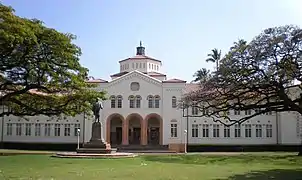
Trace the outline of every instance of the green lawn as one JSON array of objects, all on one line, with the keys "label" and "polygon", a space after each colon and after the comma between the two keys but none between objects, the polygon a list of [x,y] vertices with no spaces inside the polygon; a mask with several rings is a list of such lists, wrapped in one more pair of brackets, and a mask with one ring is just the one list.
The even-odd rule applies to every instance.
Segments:
[{"label": "green lawn", "polygon": [[184,179],[193,180],[228,180],[226,179],[235,180],[266,180],[270,179],[279,180],[291,180],[302,179],[302,157],[298,157],[293,154],[281,154],[275,153],[267,154],[255,153],[257,154],[237,155],[228,156],[224,155],[200,155],[196,154],[192,155],[154,156],[141,156],[131,159],[63,159],[50,157],[50,155],[22,155],[0,156],[0,180],[26,179],[43,180],[121,180],[178,180]]}]

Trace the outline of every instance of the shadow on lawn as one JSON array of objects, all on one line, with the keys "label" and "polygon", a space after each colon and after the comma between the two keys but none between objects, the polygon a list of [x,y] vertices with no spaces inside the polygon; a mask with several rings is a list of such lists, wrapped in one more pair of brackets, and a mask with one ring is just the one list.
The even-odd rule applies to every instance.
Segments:
[{"label": "shadow on lawn", "polygon": [[269,179],[278,180],[287,180],[285,179],[292,180],[302,180],[302,169],[272,169],[274,170],[262,171],[253,171],[249,173],[231,176],[225,179],[216,179],[219,180],[271,180]]}]

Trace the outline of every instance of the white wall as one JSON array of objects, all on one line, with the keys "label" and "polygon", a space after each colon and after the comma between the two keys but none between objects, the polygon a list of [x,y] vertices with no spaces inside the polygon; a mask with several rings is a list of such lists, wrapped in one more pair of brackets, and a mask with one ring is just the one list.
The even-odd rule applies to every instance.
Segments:
[{"label": "white wall", "polygon": [[147,72],[148,66],[147,60],[143,59],[139,60],[141,59],[135,59],[133,60],[129,59],[131,60],[122,61],[120,64],[120,72],[130,72],[136,70],[138,70],[142,72]]},{"label": "white wall", "polygon": [[[99,89],[107,91],[109,97],[112,95],[120,95],[123,97],[122,108],[110,108],[111,104],[109,99],[103,102],[104,108],[102,115],[103,124],[106,124],[106,121],[109,116],[114,113],[117,113],[121,115],[126,119],[127,116],[133,113],[139,113],[144,119],[148,114],[155,113],[161,115],[162,113],[162,103],[160,103],[160,108],[151,108],[153,109],[148,108],[148,104],[147,97],[149,95],[159,95],[163,101],[162,85],[160,81],[156,79],[147,77],[147,76],[141,73],[136,72],[132,72],[123,77],[117,79],[111,83],[108,83]],[[140,95],[142,99],[141,102],[141,108],[129,108],[129,102],[128,97],[131,95]],[[131,82],[138,82],[140,85],[140,91],[131,91],[130,86]],[[105,136],[107,130],[103,130],[104,136]]]},{"label": "white wall", "polygon": [[[163,107],[164,107],[162,115],[163,117],[163,127],[164,125],[163,132],[163,144],[176,143],[180,143],[184,140],[183,133],[185,126],[185,121],[182,121],[182,110],[177,108],[172,108],[172,97],[175,96],[179,102],[182,96],[183,88],[185,87],[185,83],[163,83],[163,98],[164,96]],[[177,124],[177,137],[171,137],[171,124]]]},{"label": "white wall", "polygon": [[149,59],[131,59],[124,61],[120,62],[120,72],[130,72],[136,70],[143,72],[160,72],[161,70],[161,62],[156,61]]},{"label": "white wall", "polygon": [[[147,76],[139,72],[134,71],[109,83],[100,83],[96,90],[104,90],[108,92],[108,97],[111,95],[119,95],[123,96],[123,108],[110,108],[110,100],[104,101],[104,109],[101,114],[103,126],[103,136],[105,139],[106,131],[106,121],[109,116],[114,113],[119,113],[125,118],[132,113],[139,113],[144,119],[148,114],[157,113],[163,118],[163,144],[176,143],[182,143],[185,139],[183,131],[187,128],[187,119],[182,116],[182,110],[177,108],[172,108],[172,96],[176,96],[179,101],[183,93],[185,83],[163,83],[159,80]],[[247,139],[244,135],[245,129],[242,125],[240,138],[234,138],[234,126],[230,127],[231,137],[227,138],[223,137],[224,126],[220,125],[220,137],[213,137],[213,124],[215,124],[210,118],[202,117],[190,117],[188,127],[188,136],[190,144],[231,144],[235,145],[246,144],[277,144],[277,126],[279,126],[279,140],[280,144],[299,144],[301,140],[298,135],[298,129],[302,130],[302,119],[299,115],[299,127],[297,127],[297,115],[294,113],[282,113],[278,115],[274,113],[271,115],[260,115],[244,123],[252,125],[252,137]],[[31,117],[29,121],[12,116],[4,116],[4,142],[34,142],[77,143],[77,138],[74,134],[74,129],[72,124],[71,127],[71,136],[63,136],[55,137],[53,134],[54,129],[52,128],[51,136],[44,136],[44,129],[42,124],[46,123],[50,123],[54,124],[61,123],[61,136],[64,132],[64,124],[70,124],[80,123],[81,130],[81,141],[89,142],[91,135],[91,126],[93,121],[93,117],[87,117],[84,124],[84,115],[79,115],[73,118],[69,117],[65,120],[50,119],[49,117],[41,116]],[[25,136],[25,127],[23,125],[22,136],[15,136],[16,128],[13,128],[13,136],[7,136],[7,123],[21,123],[32,123],[32,136]],[[159,95],[161,98],[160,108],[148,108],[147,95]],[[141,108],[129,108],[129,95],[139,95],[142,97]],[[201,137],[202,129],[202,124],[209,124],[209,138]],[[34,123],[41,123],[41,136],[34,136]],[[171,132],[170,127],[171,123],[176,123],[178,136],[174,138],[171,137]],[[257,124],[262,124],[262,137],[255,137],[255,128]],[[131,91],[130,86],[131,82],[140,82],[140,91]],[[199,137],[192,137],[192,124],[198,124],[198,131]],[[266,124],[271,124],[273,132],[271,137],[266,137]],[[234,115],[234,111],[230,111],[231,118],[238,119],[244,115],[243,111],[240,115]],[[0,132],[1,130],[1,123],[0,124]]]},{"label": "white wall", "polygon": [[[3,140],[6,142],[18,142],[49,143],[53,143],[51,142],[60,143],[77,143],[77,136],[75,136],[75,124],[80,124],[81,133],[80,134],[80,141],[83,141],[83,115],[79,115],[75,117],[68,117],[65,119],[60,119],[56,117],[51,118],[46,116],[42,116],[26,117],[26,119],[14,116],[4,116],[4,127],[3,136],[4,134]],[[55,136],[54,130],[55,124],[60,124],[60,136]],[[70,124],[70,136],[65,136],[64,133],[65,124]],[[40,129],[40,135],[35,136],[35,124],[40,124],[41,128]],[[45,124],[50,124],[50,136],[45,136]],[[21,136],[17,136],[16,131],[16,124],[21,124]],[[25,124],[30,124],[31,128],[31,132],[29,136],[25,134],[26,131]],[[12,124],[12,135],[8,134],[8,124]]]},{"label": "white wall", "polygon": [[302,131],[302,120],[301,115],[295,112],[282,112],[281,114],[280,112],[281,124],[281,143],[284,144],[289,145],[300,144],[301,142],[301,138],[300,138]]}]

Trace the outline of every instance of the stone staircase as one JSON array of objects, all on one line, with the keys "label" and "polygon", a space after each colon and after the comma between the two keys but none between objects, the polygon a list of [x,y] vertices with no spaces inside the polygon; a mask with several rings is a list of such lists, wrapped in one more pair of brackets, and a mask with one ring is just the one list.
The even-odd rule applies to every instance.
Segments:
[{"label": "stone staircase", "polygon": [[115,148],[117,148],[117,152],[121,152],[138,153],[161,153],[159,154],[166,153],[176,153],[176,151],[169,150],[168,145],[120,145]]}]

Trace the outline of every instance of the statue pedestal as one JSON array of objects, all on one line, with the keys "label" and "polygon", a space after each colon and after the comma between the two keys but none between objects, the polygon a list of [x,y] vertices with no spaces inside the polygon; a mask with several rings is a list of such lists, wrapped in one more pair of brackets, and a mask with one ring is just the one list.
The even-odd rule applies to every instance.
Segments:
[{"label": "statue pedestal", "polygon": [[102,132],[101,123],[99,122],[94,122],[92,125],[92,136],[89,142],[85,143],[82,148],[77,149],[77,153],[105,153],[107,154],[112,152],[111,145],[103,140],[102,137]]}]

